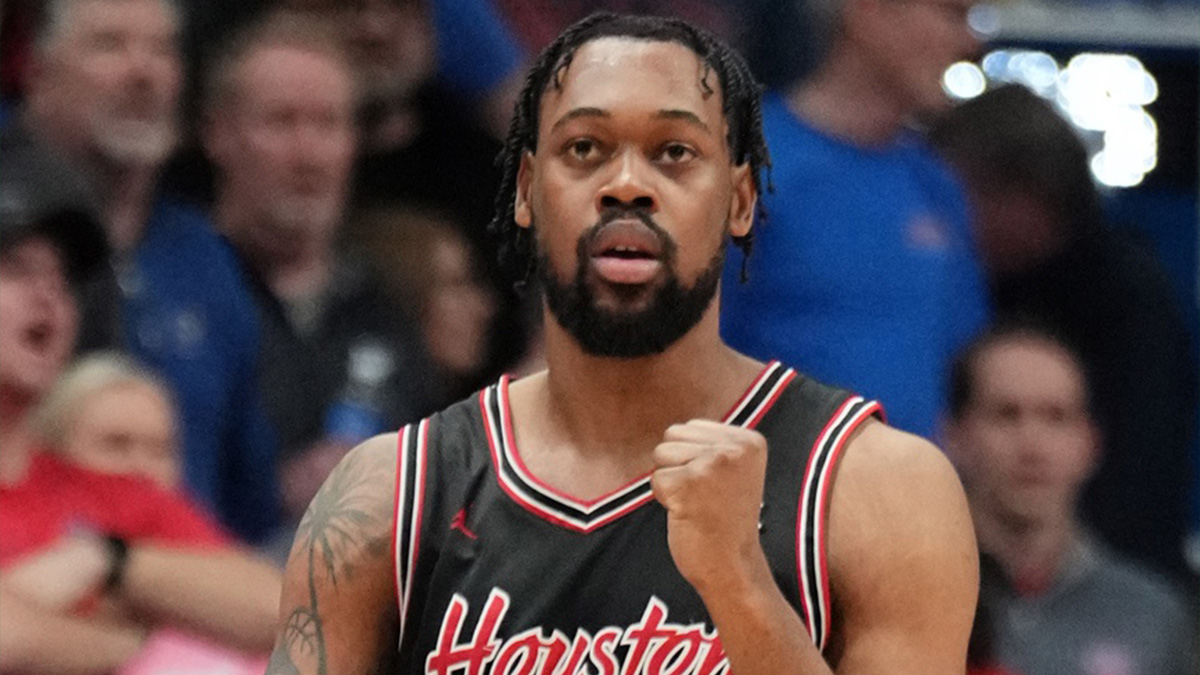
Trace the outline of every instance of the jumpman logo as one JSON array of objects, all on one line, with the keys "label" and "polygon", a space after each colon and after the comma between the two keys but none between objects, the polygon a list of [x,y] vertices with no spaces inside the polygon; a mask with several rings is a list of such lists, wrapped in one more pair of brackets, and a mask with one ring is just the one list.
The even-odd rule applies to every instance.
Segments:
[{"label": "jumpman logo", "polygon": [[477,535],[467,527],[466,522],[466,508],[464,508],[459,510],[453,518],[450,525],[450,530],[457,530],[472,540],[477,539]]}]

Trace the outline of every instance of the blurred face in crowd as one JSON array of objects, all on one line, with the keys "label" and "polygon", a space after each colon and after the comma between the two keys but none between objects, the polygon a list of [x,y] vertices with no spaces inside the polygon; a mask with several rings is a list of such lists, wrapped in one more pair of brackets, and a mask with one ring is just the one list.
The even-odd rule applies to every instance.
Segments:
[{"label": "blurred face in crowd", "polygon": [[986,269],[993,278],[1000,278],[1029,270],[1067,246],[1070,236],[1068,229],[1060,223],[1044,200],[1030,190],[989,184],[982,179],[973,179],[963,173],[967,180],[969,196],[974,212],[973,227],[978,249]]},{"label": "blurred face in crowd", "polygon": [[1075,360],[1065,349],[1046,339],[1029,336],[1011,336],[989,346],[976,356],[973,367],[972,396],[960,419],[949,425],[946,444],[956,458],[974,505],[999,518],[1015,522],[1039,522],[1072,516],[1077,495],[1096,461],[1098,437],[1087,411],[1084,378]]},{"label": "blurred face in crowd", "polygon": [[30,236],[14,244],[6,245],[0,253],[0,387],[18,396],[36,399],[46,392],[62,370],[73,350],[78,320],[76,304],[64,272],[62,258],[57,247],[44,237]]},{"label": "blurred face in crowd", "polygon": [[495,313],[495,303],[491,293],[478,281],[467,244],[451,231],[434,239],[429,262],[429,272],[432,278],[421,318],[425,341],[433,360],[442,368],[451,373],[463,375],[472,374],[483,365],[487,352],[490,325]]},{"label": "blurred face in crowd", "polygon": [[582,45],[560,77],[561,90],[551,85],[541,97],[537,151],[522,158],[515,217],[519,226],[534,227],[539,249],[539,271],[549,309],[557,321],[588,353],[626,359],[664,351],[700,321],[716,297],[727,234],[742,235],[748,231],[756,198],[748,166],[732,166],[718,75],[705,70],[698,56],[684,45],[668,42],[605,38]]},{"label": "blurred face in crowd", "polygon": [[164,0],[61,0],[57,16],[39,52],[30,87],[30,107],[46,128],[68,147],[67,152],[94,155],[117,164],[154,165],[164,161],[175,145],[177,129],[177,107],[181,84],[181,66],[178,52],[177,17]]},{"label": "blurred face in crowd", "polygon": [[280,45],[266,45],[252,50],[235,66],[229,103],[214,114],[207,147],[223,178],[221,200],[230,200],[250,215],[236,225],[248,230],[230,233],[233,237],[267,255],[287,256],[294,246],[331,243],[343,213],[355,146],[353,78],[343,63],[319,51]]},{"label": "blurred face in crowd", "polygon": [[436,54],[435,34],[428,13],[425,0],[352,0],[347,8],[348,18],[349,43],[368,96],[375,99],[407,99],[434,74]]},{"label": "blurred face in crowd", "polygon": [[138,475],[150,479],[165,489],[172,490],[178,486],[179,474],[174,413],[169,401],[157,387],[145,382],[130,381],[112,385],[92,393],[81,401],[68,422],[60,451],[71,460],[94,470],[106,473]]},{"label": "blurred face in crowd", "polygon": [[967,21],[969,11],[977,0],[847,0],[856,6],[848,8],[845,18],[845,29],[869,63],[873,71],[880,75],[879,85],[885,88],[890,97],[907,111],[913,113],[934,113],[949,107],[949,99],[942,86],[943,72],[955,62],[974,57],[979,48],[978,40]]}]

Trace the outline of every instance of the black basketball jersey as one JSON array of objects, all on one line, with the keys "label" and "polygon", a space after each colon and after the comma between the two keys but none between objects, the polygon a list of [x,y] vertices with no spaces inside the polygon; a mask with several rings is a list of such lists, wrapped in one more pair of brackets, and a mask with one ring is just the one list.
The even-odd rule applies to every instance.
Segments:
[{"label": "black basketball jersey", "polygon": [[[676,569],[668,547],[666,510],[653,498],[649,474],[608,495],[589,501],[576,499],[542,483],[526,469],[514,441],[506,378],[476,396],[401,431],[397,474],[395,556],[400,619],[399,673],[446,675],[714,675],[728,672],[728,661],[701,598]],[[833,468],[849,434],[867,417],[881,412],[878,404],[813,381],[777,363],[769,364],[723,421],[761,431],[769,443],[760,537],[778,587],[802,618],[818,648],[825,646],[829,629],[829,591],[825,560],[825,528]]]}]

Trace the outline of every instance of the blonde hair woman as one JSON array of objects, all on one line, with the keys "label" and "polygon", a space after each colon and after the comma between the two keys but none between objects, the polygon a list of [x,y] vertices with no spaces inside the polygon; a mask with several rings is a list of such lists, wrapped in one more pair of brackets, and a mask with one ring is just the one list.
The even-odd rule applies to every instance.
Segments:
[{"label": "blonde hair woman", "polygon": [[169,389],[158,377],[132,359],[116,353],[100,353],[78,360],[56,383],[35,413],[34,427],[50,449],[77,463],[95,471],[144,476],[168,490],[177,489],[180,472],[176,413]]}]

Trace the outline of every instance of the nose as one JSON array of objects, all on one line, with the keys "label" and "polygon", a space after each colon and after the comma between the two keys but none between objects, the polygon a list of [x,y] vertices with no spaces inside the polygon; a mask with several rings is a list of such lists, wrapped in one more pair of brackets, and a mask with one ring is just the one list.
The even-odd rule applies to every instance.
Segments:
[{"label": "nose", "polygon": [[615,170],[610,178],[601,188],[597,195],[596,207],[599,212],[615,208],[637,208],[653,214],[657,209],[657,197],[653,188],[651,173],[653,169],[643,157],[635,150],[627,150],[619,155],[614,162]]}]

